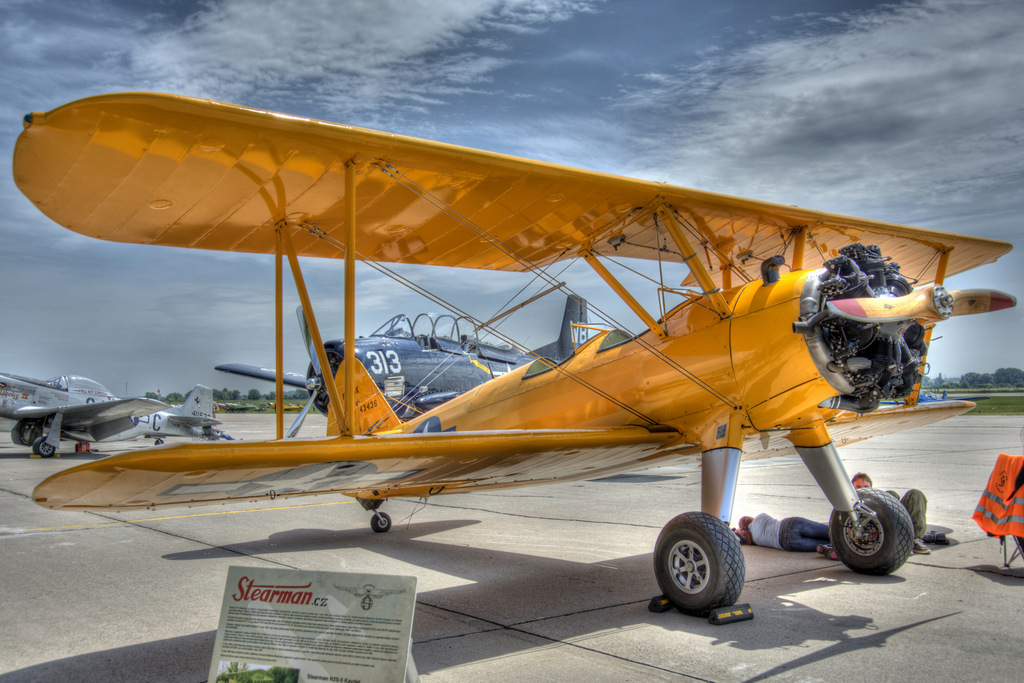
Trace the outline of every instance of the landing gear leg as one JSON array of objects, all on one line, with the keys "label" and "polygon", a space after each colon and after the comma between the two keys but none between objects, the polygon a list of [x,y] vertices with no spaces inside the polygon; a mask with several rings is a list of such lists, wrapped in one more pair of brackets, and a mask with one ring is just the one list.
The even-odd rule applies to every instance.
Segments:
[{"label": "landing gear leg", "polygon": [[829,442],[822,446],[809,447],[796,445],[796,449],[808,469],[829,501],[836,510],[844,512],[850,512],[854,510],[859,500],[857,493],[851,482],[844,465],[833,442]]},{"label": "landing gear leg", "polygon": [[45,436],[40,436],[33,441],[32,446],[32,452],[36,455],[43,457],[51,457],[56,453],[59,448],[63,413],[55,413]]},{"label": "landing gear leg", "polygon": [[796,447],[799,454],[834,508],[829,525],[830,538],[837,555],[846,566],[858,573],[881,575],[892,573],[905,563],[912,551],[914,537],[913,522],[899,501],[884,491],[854,488],[833,443],[818,447]]},{"label": "landing gear leg", "polygon": [[657,541],[654,554],[655,575],[663,593],[675,607],[686,614],[705,617],[715,608],[735,604],[742,590],[745,577],[745,561],[738,539],[728,526],[735,497],[741,453],[739,448],[720,448],[704,452],[702,464],[702,511],[685,513],[674,518],[664,527]]},{"label": "landing gear leg", "polygon": [[373,512],[373,516],[370,521],[370,525],[373,531],[377,533],[384,533],[390,530],[392,525],[392,521],[389,515],[379,510],[380,506],[385,502],[385,499],[369,499],[357,498],[359,502],[365,510]]}]

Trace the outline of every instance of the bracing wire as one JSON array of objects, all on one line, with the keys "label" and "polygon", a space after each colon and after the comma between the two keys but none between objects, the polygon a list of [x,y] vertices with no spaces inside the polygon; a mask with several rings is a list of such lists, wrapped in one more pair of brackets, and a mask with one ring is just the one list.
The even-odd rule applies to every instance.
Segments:
[{"label": "bracing wire", "polygon": [[[426,189],[416,183],[389,164],[383,164],[377,167],[402,186],[408,189],[500,251],[527,271],[534,273],[534,279],[544,281],[553,286],[559,286],[571,294],[580,296],[559,282],[542,267],[520,254],[497,237],[475,223]],[[477,321],[474,317],[405,277],[357,252],[359,259],[379,272],[452,312],[471,321]],[[738,406],[726,396],[682,366],[679,362],[663,353],[640,334],[632,339],[637,344],[719,400],[734,408]],[[657,423],[653,419],[612,396],[598,387],[556,365],[556,370],[630,413],[652,424]],[[526,354],[536,357],[531,351],[493,327],[487,326],[487,330],[497,338]],[[613,326],[622,329],[626,328],[612,316],[588,301],[588,309],[600,319]],[[343,252],[345,246],[315,226],[305,226],[312,235],[333,245]],[[684,226],[705,246],[720,254],[719,250],[707,242],[685,217],[680,216]],[[743,272],[730,265],[743,280],[750,280]],[[639,212],[634,210],[627,218],[632,217]],[[729,263],[723,257],[722,262]]]},{"label": "bracing wire", "polygon": [[[473,322],[477,325],[483,326],[482,322],[453,304],[434,294],[430,291],[378,262],[370,260],[357,251],[357,258],[364,263],[378,272],[427,298],[431,301],[457,315]],[[558,366],[554,366],[556,370],[629,413],[652,425],[658,423],[653,418],[639,411],[588,381]],[[526,348],[510,337],[491,326],[485,326],[487,330],[497,338],[535,359],[540,359],[532,350]],[[307,229],[312,235],[344,252],[344,245],[318,228],[306,225]]]},{"label": "bracing wire", "polygon": [[[379,167],[387,175],[468,229],[535,274],[536,277],[544,280],[551,284],[556,284],[556,278],[552,277],[540,266],[534,263],[507,245],[500,239],[472,221],[426,189],[416,183],[389,164],[384,164]],[[732,407],[738,407],[735,403],[662,352],[640,335],[633,339],[652,354],[717,398]],[[710,244],[690,222],[673,209],[674,213],[683,221],[689,231],[706,247],[710,246],[717,254],[721,255],[720,250]],[[622,329],[626,328],[611,316],[592,304],[587,303],[591,311],[613,326]],[[749,281],[748,277],[740,271],[735,271],[745,280]],[[525,352],[529,351],[512,341],[511,343]],[[626,218],[631,218],[639,212],[635,209]],[[567,291],[574,294],[570,289],[566,287]],[[567,375],[572,374],[562,371]]]}]

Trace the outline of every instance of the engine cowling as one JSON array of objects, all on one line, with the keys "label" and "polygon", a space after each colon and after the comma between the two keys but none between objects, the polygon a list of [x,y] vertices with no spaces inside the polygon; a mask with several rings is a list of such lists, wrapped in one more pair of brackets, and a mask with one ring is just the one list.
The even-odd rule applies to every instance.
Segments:
[{"label": "engine cowling", "polygon": [[876,246],[865,246],[858,243],[840,249],[840,255],[826,262],[820,276],[806,279],[801,300],[801,317],[794,329],[803,333],[813,360],[820,373],[840,394],[823,407],[865,412],[873,411],[884,400],[895,400],[911,395],[918,381],[927,351],[925,328],[913,319],[888,322],[863,322],[828,314],[827,302],[839,299],[905,296],[913,290],[913,284],[899,272],[899,265],[884,257]]}]

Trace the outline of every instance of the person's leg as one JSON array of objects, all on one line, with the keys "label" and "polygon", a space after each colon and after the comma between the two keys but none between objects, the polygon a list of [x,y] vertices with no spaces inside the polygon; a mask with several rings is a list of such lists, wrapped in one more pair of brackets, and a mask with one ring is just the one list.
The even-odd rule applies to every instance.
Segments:
[{"label": "person's leg", "polygon": [[915,538],[919,539],[923,537],[927,530],[926,514],[927,512],[927,499],[921,490],[911,489],[902,497],[901,502],[908,512],[913,522]]},{"label": "person's leg", "polygon": [[800,552],[814,552],[822,541],[829,542],[829,537],[827,525],[803,518],[797,517],[784,519],[780,527],[780,543],[785,550]]}]

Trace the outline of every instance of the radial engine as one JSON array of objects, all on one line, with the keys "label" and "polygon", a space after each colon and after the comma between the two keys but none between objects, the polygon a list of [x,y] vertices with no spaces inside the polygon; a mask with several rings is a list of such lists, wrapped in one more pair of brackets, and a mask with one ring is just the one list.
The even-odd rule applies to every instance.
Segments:
[{"label": "radial engine", "polygon": [[863,322],[830,314],[826,303],[837,299],[905,296],[913,291],[913,282],[900,273],[900,265],[881,255],[878,247],[857,243],[839,249],[840,255],[826,262],[820,276],[807,278],[801,298],[801,320],[793,328],[803,333],[815,364],[822,375],[840,394],[821,406],[863,413],[872,411],[884,400],[896,400],[910,395],[919,380],[927,350],[925,327],[911,319],[888,322]]}]

